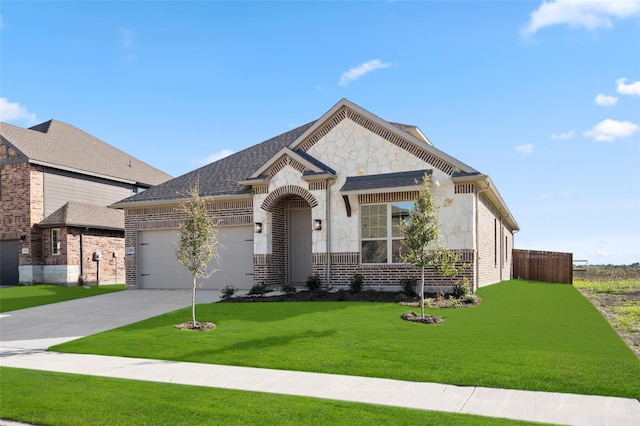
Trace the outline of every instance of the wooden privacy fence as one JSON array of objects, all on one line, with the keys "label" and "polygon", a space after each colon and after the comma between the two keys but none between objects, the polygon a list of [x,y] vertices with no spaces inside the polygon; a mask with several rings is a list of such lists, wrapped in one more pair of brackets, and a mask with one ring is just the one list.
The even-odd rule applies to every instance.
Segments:
[{"label": "wooden privacy fence", "polygon": [[513,249],[513,278],[549,282],[572,284],[573,272],[573,257],[572,253],[526,250]]}]

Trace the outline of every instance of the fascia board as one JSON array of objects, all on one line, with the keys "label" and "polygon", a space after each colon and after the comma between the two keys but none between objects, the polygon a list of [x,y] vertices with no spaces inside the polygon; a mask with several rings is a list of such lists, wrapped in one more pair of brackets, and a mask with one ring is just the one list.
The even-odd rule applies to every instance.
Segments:
[{"label": "fascia board", "polygon": [[37,160],[31,159],[30,158],[29,163],[53,169],[61,170],[83,175],[95,177],[103,179],[108,180],[140,186],[145,186],[149,187],[151,185],[143,183],[126,179],[95,173],[69,167],[62,166],[55,164]]},{"label": "fascia board", "polygon": [[314,172],[323,172],[323,170],[319,168],[315,165],[304,158],[289,148],[285,147],[273,156],[266,162],[255,172],[250,176],[250,179],[257,178],[259,177],[267,170],[283,157],[288,156],[294,159],[304,165],[308,169]]},{"label": "fascia board", "polygon": [[[162,200],[150,200],[130,202],[119,202],[106,206],[114,209],[122,209],[124,210],[137,208],[160,207],[166,207],[177,206],[184,202],[188,201],[191,199],[183,197],[169,200],[164,199]],[[208,196],[200,197],[208,201],[216,202],[221,201],[251,201],[253,196],[241,195],[218,195],[216,196]]]},{"label": "fascia board", "polygon": [[358,190],[340,191],[340,194],[345,195],[358,195],[379,194],[393,192],[398,192],[417,191],[420,189],[418,185],[410,185],[412,186],[396,187],[391,187],[375,188],[363,190]]}]

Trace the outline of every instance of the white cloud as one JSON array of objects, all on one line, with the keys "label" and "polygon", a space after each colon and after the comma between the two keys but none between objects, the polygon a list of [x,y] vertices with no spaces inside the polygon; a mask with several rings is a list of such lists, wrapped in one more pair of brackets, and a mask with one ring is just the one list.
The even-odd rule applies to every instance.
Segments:
[{"label": "white cloud", "polygon": [[136,45],[136,36],[137,36],[136,32],[128,28],[124,27],[120,27],[118,30],[120,34],[121,38],[121,46],[126,50],[133,49]]},{"label": "white cloud", "polygon": [[598,94],[595,99],[595,104],[601,106],[612,106],[616,104],[619,98],[614,96],[609,96],[602,94]]},{"label": "white cloud", "polygon": [[551,135],[551,139],[556,140],[566,140],[571,139],[575,136],[575,132],[576,131],[572,130],[567,132],[556,134],[555,133]]},{"label": "white cloud", "polygon": [[534,150],[534,145],[532,144],[526,144],[524,145],[519,145],[515,147],[516,152],[526,155],[531,154]]},{"label": "white cloud", "polygon": [[628,137],[640,130],[640,126],[634,123],[627,121],[618,121],[610,119],[607,119],[597,124],[590,130],[583,132],[584,136],[596,140],[594,141],[612,142],[619,138],[623,138]]},{"label": "white cloud", "polygon": [[0,98],[0,121],[26,121],[28,125],[36,124],[36,116],[34,113],[30,113],[27,108],[23,106],[18,103],[13,103],[9,102],[6,98]]},{"label": "white cloud", "polygon": [[625,77],[620,79],[616,80],[617,88],[617,93],[625,95],[636,95],[640,96],[640,81],[636,81],[629,84],[625,84],[627,80]]},{"label": "white cloud", "polygon": [[358,66],[353,68],[346,72],[342,74],[341,78],[338,84],[341,86],[346,86],[352,81],[358,80],[361,77],[377,69],[390,67],[393,64],[389,63],[384,63],[379,59],[375,59],[362,64]]},{"label": "white cloud", "polygon": [[197,164],[204,165],[212,163],[221,159],[229,156],[234,153],[233,151],[226,149],[223,150],[218,152],[212,153],[205,158],[204,159],[194,160],[194,163]]},{"label": "white cloud", "polygon": [[535,34],[539,30],[549,26],[566,24],[572,27],[581,27],[591,30],[603,27],[608,29],[613,27],[611,18],[623,19],[634,16],[640,15],[640,3],[635,0],[618,0],[614,1],[608,0],[579,1],[573,0],[556,0],[554,1],[544,1],[542,5],[530,14],[530,21],[522,28],[521,33],[526,36]]}]

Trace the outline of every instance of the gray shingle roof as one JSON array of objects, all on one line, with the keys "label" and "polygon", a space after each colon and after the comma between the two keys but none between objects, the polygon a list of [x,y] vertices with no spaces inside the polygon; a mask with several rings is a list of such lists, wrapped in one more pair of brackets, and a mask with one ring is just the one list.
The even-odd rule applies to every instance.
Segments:
[{"label": "gray shingle roof", "polygon": [[[198,183],[201,196],[217,197],[222,196],[250,196],[251,192],[250,186],[237,183],[242,181],[247,182],[252,175],[259,172],[262,167],[285,147],[292,149],[307,161],[326,173],[332,174],[336,173],[327,165],[322,163],[305,152],[296,149],[292,144],[297,141],[316,124],[322,125],[323,116],[321,118],[268,140],[164,183],[120,201],[111,206],[118,208],[133,204],[140,204],[182,200],[188,197],[193,186]],[[399,123],[390,123],[376,117],[384,125],[390,125],[422,141],[426,140],[415,126]],[[472,169],[433,147],[431,143],[427,141],[425,145],[435,156],[442,157],[454,164],[459,164],[466,169]],[[341,106],[362,110],[357,106],[344,99],[324,115],[328,116],[335,109]],[[413,185],[413,179],[409,185]]]},{"label": "gray shingle roof", "polygon": [[184,199],[190,192],[194,184],[198,182],[201,196],[242,195],[247,195],[251,194],[251,187],[237,183],[246,179],[272,157],[278,153],[282,148],[286,147],[309,128],[315,122],[312,122],[253,146],[195,170],[116,203],[115,208],[121,203],[138,202],[147,202]]},{"label": "gray shingle roof", "polygon": [[363,191],[386,188],[398,188],[415,186],[417,181],[420,183],[425,174],[431,174],[432,170],[418,170],[416,171],[411,171],[372,175],[347,177],[345,184],[341,187],[341,192],[359,191]]},{"label": "gray shingle roof", "polygon": [[37,226],[41,228],[48,228],[64,226],[81,227],[87,227],[97,229],[120,230],[124,231],[124,212],[120,210],[116,210],[105,207],[72,202],[68,202],[39,223]]},{"label": "gray shingle roof", "polygon": [[27,129],[5,123],[0,123],[0,135],[21,152],[32,162],[63,168],[72,171],[132,182],[136,183],[143,187],[156,185],[171,179],[171,176],[106,143],[71,125],[55,120],[51,120]]}]

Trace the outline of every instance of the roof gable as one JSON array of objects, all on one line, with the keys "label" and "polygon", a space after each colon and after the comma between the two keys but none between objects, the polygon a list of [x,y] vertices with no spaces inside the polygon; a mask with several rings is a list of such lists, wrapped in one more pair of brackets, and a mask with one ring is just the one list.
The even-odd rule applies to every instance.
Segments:
[{"label": "roof gable", "polygon": [[68,124],[54,120],[50,120],[27,129],[5,123],[0,123],[0,134],[4,140],[18,151],[32,163],[59,169],[145,186],[152,186],[169,180],[171,176],[77,128]]},{"label": "roof gable", "polygon": [[418,138],[422,133],[414,126],[397,123],[393,124],[382,119],[346,99],[342,99],[313,124],[307,131],[302,134],[288,147],[293,150],[305,152],[326,135],[343,120],[349,119],[361,126],[403,149],[445,173],[451,175],[461,170],[467,173],[478,173],[476,170],[443,152],[435,148],[426,138]]}]

